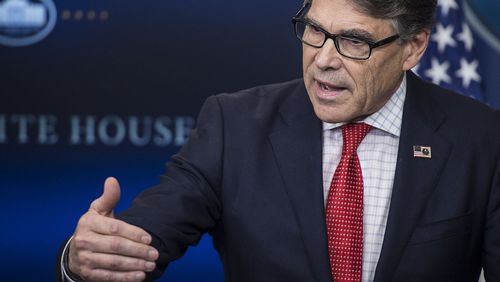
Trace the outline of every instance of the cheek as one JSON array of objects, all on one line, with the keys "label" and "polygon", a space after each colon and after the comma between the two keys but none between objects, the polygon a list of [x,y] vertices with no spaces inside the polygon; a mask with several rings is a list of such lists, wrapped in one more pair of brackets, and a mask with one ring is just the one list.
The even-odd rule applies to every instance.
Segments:
[{"label": "cheek", "polygon": [[302,60],[303,68],[303,77],[306,87],[309,87],[312,82],[312,77],[310,69],[314,62],[315,55],[314,54],[309,48],[304,47],[303,50],[303,56]]},{"label": "cheek", "polygon": [[358,103],[363,107],[368,103],[376,90],[376,83],[375,75],[376,73],[371,66],[364,66],[358,73],[356,83],[356,91]]},{"label": "cheek", "polygon": [[371,66],[367,68],[364,79],[364,105],[366,110],[371,112],[380,109],[390,97],[390,96],[397,88],[400,74],[395,71],[395,68],[391,67],[391,61],[388,61],[387,64]]},{"label": "cheek", "polygon": [[365,84],[366,100],[376,99],[379,94],[376,93],[382,93],[386,91],[387,85],[387,76],[392,76],[391,69],[389,68],[385,68],[384,65],[368,65],[364,78]]},{"label": "cheek", "polygon": [[317,50],[313,48],[308,46],[304,46],[303,49],[303,63],[304,69],[307,69],[310,65],[314,63],[315,58],[317,51]]},{"label": "cheek", "polygon": [[376,84],[375,74],[376,74],[374,70],[373,69],[369,67],[364,77],[365,79],[365,93],[368,99],[372,96],[371,93],[378,90],[377,88],[378,88]]}]

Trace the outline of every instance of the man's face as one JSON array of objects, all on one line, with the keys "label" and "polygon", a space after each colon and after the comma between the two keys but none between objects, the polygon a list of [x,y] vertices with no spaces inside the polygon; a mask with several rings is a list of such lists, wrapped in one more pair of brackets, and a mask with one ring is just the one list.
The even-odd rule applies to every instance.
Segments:
[{"label": "man's face", "polygon": [[[405,55],[404,49],[405,45],[395,42],[373,49],[370,58],[366,60],[357,60],[346,58],[339,54],[332,40],[327,40],[322,48],[316,48],[303,44],[303,73],[305,85],[316,114],[323,121],[333,123],[355,121],[371,114],[380,109],[397,89],[403,76]],[[369,37],[375,42],[395,34],[394,26],[390,20],[377,19],[364,14],[354,8],[349,0],[314,0],[306,18],[333,34],[362,34]]]}]

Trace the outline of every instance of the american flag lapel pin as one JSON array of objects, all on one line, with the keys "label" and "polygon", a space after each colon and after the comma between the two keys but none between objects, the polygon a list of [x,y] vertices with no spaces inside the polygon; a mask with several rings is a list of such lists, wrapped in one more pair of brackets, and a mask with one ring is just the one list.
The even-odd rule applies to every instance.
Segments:
[{"label": "american flag lapel pin", "polygon": [[416,158],[428,158],[430,159],[432,155],[431,152],[431,148],[430,146],[426,146],[414,145],[413,148],[413,156]]}]

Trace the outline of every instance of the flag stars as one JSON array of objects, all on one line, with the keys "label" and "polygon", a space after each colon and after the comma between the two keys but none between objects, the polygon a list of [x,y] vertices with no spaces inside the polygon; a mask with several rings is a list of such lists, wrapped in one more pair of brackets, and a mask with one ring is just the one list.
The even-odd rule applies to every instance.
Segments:
[{"label": "flag stars", "polygon": [[471,81],[481,82],[481,78],[477,71],[479,64],[477,60],[473,60],[469,63],[465,58],[461,58],[460,63],[460,69],[456,72],[456,76],[461,78],[463,87],[465,88],[469,87]]},{"label": "flag stars", "polygon": [[430,78],[432,79],[433,83],[438,84],[442,82],[450,83],[452,82],[451,78],[447,73],[450,66],[450,63],[446,61],[441,64],[434,56],[431,61],[431,68],[425,71],[425,75]]},{"label": "flag stars", "polygon": [[457,35],[457,38],[462,42],[463,42],[465,47],[467,51],[471,51],[473,46],[474,42],[473,38],[472,33],[469,27],[466,23],[463,23],[462,26],[462,32]]},{"label": "flag stars", "polygon": [[457,9],[459,8],[458,5],[455,0],[439,0],[438,2],[438,6],[440,6],[442,14],[443,15],[446,17],[447,16],[448,16],[450,10],[453,9]]},{"label": "flag stars", "polygon": [[434,34],[432,35],[431,40],[435,41],[437,44],[438,50],[441,54],[442,53],[444,52],[447,46],[454,47],[456,46],[456,42],[452,37],[454,29],[452,25],[445,27],[441,24],[436,25],[436,30]]},{"label": "flag stars", "polygon": [[479,100],[484,102],[484,98],[481,87],[480,65],[479,61],[475,60],[474,48],[476,45],[474,34],[470,26],[465,22],[460,0],[438,0],[438,4],[439,8],[437,18],[438,22],[430,38],[428,51],[414,70],[418,71],[421,76],[436,84],[447,87],[461,93],[470,95]]}]

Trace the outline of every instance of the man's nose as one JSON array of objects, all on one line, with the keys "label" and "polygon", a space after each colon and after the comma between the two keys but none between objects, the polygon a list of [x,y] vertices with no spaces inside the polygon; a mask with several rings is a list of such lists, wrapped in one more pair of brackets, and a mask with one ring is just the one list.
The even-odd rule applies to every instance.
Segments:
[{"label": "man's nose", "polygon": [[342,65],[342,61],[341,59],[342,55],[338,51],[333,40],[332,39],[328,39],[321,48],[319,48],[315,58],[315,63],[319,69],[323,69],[323,70],[331,68],[334,69],[339,69]]}]

